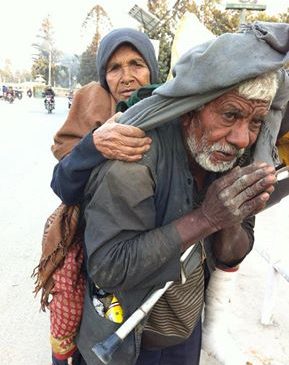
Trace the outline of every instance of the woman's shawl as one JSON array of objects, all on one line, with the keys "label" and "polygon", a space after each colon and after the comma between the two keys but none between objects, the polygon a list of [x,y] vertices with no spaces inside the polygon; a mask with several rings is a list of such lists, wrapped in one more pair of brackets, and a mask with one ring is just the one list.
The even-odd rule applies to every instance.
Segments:
[{"label": "woman's shawl", "polygon": [[73,98],[73,101],[67,118],[63,125],[58,131],[54,137],[54,143],[51,148],[55,157],[59,160],[69,153],[84,135],[110,118],[115,112],[115,102],[112,96],[97,82],[93,81],[79,89]]},{"label": "woman's shawl", "polygon": [[[42,253],[39,263],[32,273],[35,278],[35,293],[41,292],[41,306],[43,310],[49,305],[49,295],[53,291],[55,283],[54,277],[56,270],[60,270],[67,254],[75,244],[79,244],[79,236],[76,235],[79,213],[79,206],[67,206],[62,203],[48,218],[45,225],[42,241]],[[83,136],[98,125],[103,123],[115,113],[115,102],[111,95],[96,82],[91,82],[83,87],[75,94],[72,105],[67,118],[63,125],[54,137],[54,145],[51,147],[55,157],[59,160],[71,151],[74,145],[78,143]]]}]

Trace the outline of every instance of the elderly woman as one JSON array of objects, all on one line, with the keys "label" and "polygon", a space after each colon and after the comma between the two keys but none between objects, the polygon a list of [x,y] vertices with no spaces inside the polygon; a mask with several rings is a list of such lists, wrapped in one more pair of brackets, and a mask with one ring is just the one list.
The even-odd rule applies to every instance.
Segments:
[{"label": "elderly woman", "polygon": [[[117,124],[115,120],[119,114],[115,114],[117,103],[128,99],[133,92],[146,85],[156,83],[158,78],[158,67],[154,49],[150,40],[144,33],[128,28],[121,28],[112,31],[101,40],[97,54],[96,64],[99,82],[93,81],[79,90],[75,96],[66,121],[55,136],[52,150],[55,157],[61,161],[55,166],[51,187],[66,205],[61,204],[47,221],[43,238],[43,252],[37,271],[36,292],[42,289],[41,305],[44,310],[46,306],[50,308],[52,357],[53,365],[65,365],[70,357],[75,365],[80,362],[79,355],[74,342],[82,312],[83,299],[85,283],[85,275],[81,273],[83,257],[81,228],[77,230],[78,222],[78,207],[69,205],[80,203],[85,184],[89,177],[91,170],[107,158],[116,158],[128,161],[136,161],[141,159],[143,153],[149,149],[151,141],[140,128]],[[48,295],[52,293],[52,301],[48,301]],[[144,92],[151,92],[149,87]]]},{"label": "elderly woman", "polygon": [[[75,95],[72,106],[67,119],[62,127],[56,134],[52,148],[55,157],[62,160],[55,168],[51,186],[54,191],[66,205],[78,203],[81,199],[83,189],[92,168],[107,158],[115,158],[130,161],[139,160],[144,152],[149,148],[150,141],[140,129],[130,126],[124,126],[115,123],[115,109],[118,102],[128,99],[139,88],[148,84],[155,84],[158,79],[158,66],[153,46],[146,34],[129,28],[120,28],[111,32],[102,39],[97,54],[96,65],[100,83],[92,82],[80,89]],[[109,120],[110,121],[99,128],[95,128]],[[69,190],[65,189],[69,184]]]}]

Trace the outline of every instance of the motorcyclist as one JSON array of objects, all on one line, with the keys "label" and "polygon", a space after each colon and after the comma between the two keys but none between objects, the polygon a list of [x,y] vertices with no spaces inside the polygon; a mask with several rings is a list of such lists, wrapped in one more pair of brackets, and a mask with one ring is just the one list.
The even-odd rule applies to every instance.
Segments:
[{"label": "motorcyclist", "polygon": [[9,103],[13,103],[13,102],[15,98],[15,93],[12,86],[8,86],[10,87],[7,87],[6,95],[5,96],[5,101],[6,99]]},{"label": "motorcyclist", "polygon": [[49,85],[44,89],[43,96],[45,97],[44,102],[46,108],[47,98],[50,97],[50,101],[53,105],[53,109],[54,108],[55,100],[54,101],[55,93],[53,89],[52,89],[51,85]]},{"label": "motorcyclist", "polygon": [[46,99],[47,96],[51,96],[53,101],[54,101],[55,93],[51,86],[49,84],[45,89],[43,93],[43,95]]},{"label": "motorcyclist", "polygon": [[68,95],[67,93],[68,103],[68,108],[70,109],[72,103],[74,92],[73,90],[69,90]]},{"label": "motorcyclist", "polygon": [[2,91],[3,97],[5,100],[6,96],[8,89],[6,85],[2,85]]}]

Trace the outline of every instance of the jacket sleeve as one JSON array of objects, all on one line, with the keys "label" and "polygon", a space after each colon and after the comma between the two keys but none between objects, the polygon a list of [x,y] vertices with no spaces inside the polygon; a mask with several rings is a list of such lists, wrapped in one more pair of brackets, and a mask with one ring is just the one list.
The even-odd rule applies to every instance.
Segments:
[{"label": "jacket sleeve", "polygon": [[87,266],[89,275],[98,286],[110,292],[118,290],[128,290],[136,286],[140,288],[164,285],[167,281],[180,279],[180,255],[181,239],[176,229],[172,223],[159,227],[155,227],[156,215],[156,208],[154,198],[154,182],[147,167],[136,163],[127,163],[119,161],[108,161],[104,166],[104,172],[100,171],[97,176],[92,175],[93,184],[88,186],[88,194],[91,198],[85,209],[85,219],[86,223],[85,238],[87,257]]},{"label": "jacket sleeve", "polygon": [[94,167],[102,163],[105,159],[99,151],[97,151],[93,143],[92,133],[88,133],[72,150],[70,154],[67,155],[55,166],[51,183],[51,187],[57,196],[67,205],[73,205],[78,204],[83,200],[84,189],[87,182]]}]

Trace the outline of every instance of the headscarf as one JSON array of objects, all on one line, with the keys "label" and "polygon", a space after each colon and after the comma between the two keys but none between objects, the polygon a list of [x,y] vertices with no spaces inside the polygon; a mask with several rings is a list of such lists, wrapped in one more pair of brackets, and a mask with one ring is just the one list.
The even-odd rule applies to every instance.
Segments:
[{"label": "headscarf", "polygon": [[150,71],[150,83],[157,83],[158,79],[158,65],[153,45],[149,38],[146,34],[131,28],[119,28],[109,32],[101,41],[97,53],[96,60],[96,64],[97,72],[101,86],[108,90],[109,90],[106,80],[106,67],[107,63],[112,55],[119,46],[124,43],[129,43],[134,46],[144,59]]},{"label": "headscarf", "polygon": [[173,79],[167,82],[155,90],[152,96],[139,102],[124,113],[119,120],[120,123],[129,124],[140,127],[144,130],[152,129],[176,118],[185,113],[195,109],[215,99],[226,92],[237,87],[240,83],[270,71],[279,70],[279,87],[270,109],[267,120],[259,135],[255,150],[254,158],[262,160],[275,165],[277,163],[275,145],[282,118],[282,112],[289,99],[289,78],[287,74],[282,68],[289,60],[289,23],[279,23],[256,22],[243,26],[239,33],[230,33],[224,34],[212,40],[194,47],[185,53],[176,64],[173,70]]}]

